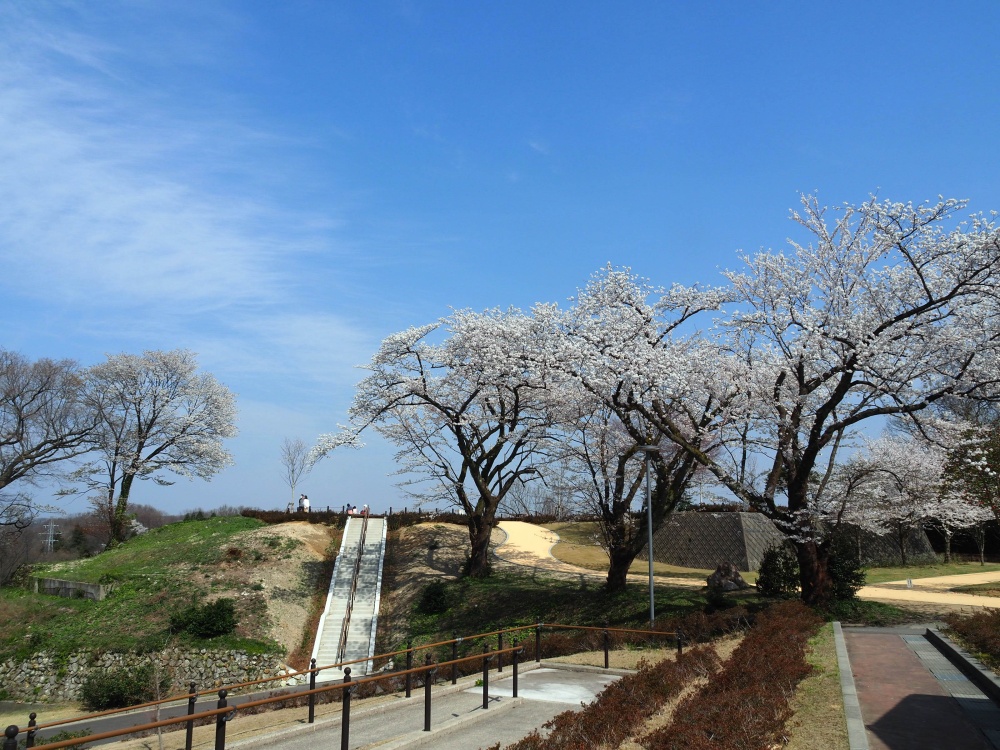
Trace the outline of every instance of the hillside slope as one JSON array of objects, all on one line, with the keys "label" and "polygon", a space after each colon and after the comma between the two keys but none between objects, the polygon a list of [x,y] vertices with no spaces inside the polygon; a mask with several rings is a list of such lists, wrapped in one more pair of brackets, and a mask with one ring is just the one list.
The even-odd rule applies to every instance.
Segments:
[{"label": "hillside slope", "polygon": [[106,600],[98,602],[34,595],[22,590],[7,589],[2,592],[4,606],[9,616],[0,621],[0,656],[26,657],[43,650],[63,654],[78,650],[154,650],[179,637],[168,634],[169,614],[191,603],[233,597],[240,620],[236,635],[217,645],[290,653],[300,644],[311,598],[324,571],[324,559],[332,544],[339,542],[339,531],[323,525],[296,522],[267,526],[253,519],[230,517],[176,523],[152,531],[93,558],[44,566],[35,575],[112,584],[115,588]]}]

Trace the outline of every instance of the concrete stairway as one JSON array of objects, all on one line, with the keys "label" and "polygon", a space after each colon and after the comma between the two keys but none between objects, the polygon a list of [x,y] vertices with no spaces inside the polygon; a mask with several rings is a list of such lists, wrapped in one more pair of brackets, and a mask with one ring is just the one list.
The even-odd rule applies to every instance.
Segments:
[{"label": "concrete stairway", "polygon": [[[324,612],[319,623],[312,656],[320,667],[371,657],[374,651],[386,533],[386,524],[384,518],[367,518],[363,551],[359,547],[365,519],[359,515],[348,519],[342,539],[341,549],[337,558]],[[343,654],[338,654],[359,552],[360,556],[356,586]],[[319,672],[319,681],[325,681],[344,678],[341,669],[330,669]],[[368,673],[370,661],[351,665],[352,676],[357,677]]]}]

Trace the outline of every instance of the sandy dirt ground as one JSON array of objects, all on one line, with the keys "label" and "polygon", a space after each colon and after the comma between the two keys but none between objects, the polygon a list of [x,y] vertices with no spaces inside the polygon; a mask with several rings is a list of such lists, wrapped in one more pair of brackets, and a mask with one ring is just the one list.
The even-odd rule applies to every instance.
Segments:
[{"label": "sandy dirt ground", "polygon": [[[930,615],[944,611],[965,611],[982,607],[995,608],[1000,607],[1000,598],[953,592],[948,590],[958,586],[1000,581],[1000,571],[918,579],[912,580],[912,588],[908,588],[906,580],[866,586],[859,591],[859,598],[902,605],[912,610]],[[509,564],[573,576],[604,577],[599,573],[562,562],[551,556],[551,550],[560,539],[556,532],[523,522],[501,522],[500,527],[506,538],[496,551],[497,557]],[[655,583],[662,585],[698,587],[703,585],[699,580],[656,576]],[[630,575],[629,580],[646,581],[647,577]]]},{"label": "sandy dirt ground", "polygon": [[261,592],[266,602],[270,637],[283,645],[289,654],[299,646],[308,616],[308,607],[313,586],[331,539],[331,529],[323,525],[299,521],[267,526],[247,533],[247,537],[255,542],[276,538],[288,541],[288,549],[276,556],[237,565],[228,564],[220,574],[238,595],[246,595],[249,589],[262,586]]}]

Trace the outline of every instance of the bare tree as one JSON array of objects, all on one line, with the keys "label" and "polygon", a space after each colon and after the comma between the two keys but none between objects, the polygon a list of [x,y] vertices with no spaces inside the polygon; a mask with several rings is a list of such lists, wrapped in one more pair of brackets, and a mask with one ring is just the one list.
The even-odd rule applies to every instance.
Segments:
[{"label": "bare tree", "polygon": [[94,427],[94,417],[81,404],[82,381],[74,361],[43,359],[31,361],[17,353],[0,349],[0,582],[6,579],[26,560],[23,533],[30,526],[40,509],[28,494],[6,490],[16,483],[30,484],[42,477],[54,475],[60,463],[84,453],[88,448],[87,440]]},{"label": "bare tree", "polygon": [[310,471],[311,465],[309,458],[309,448],[305,442],[298,438],[293,439],[286,437],[282,440],[280,458],[284,474],[283,479],[290,488],[292,502],[295,502],[295,490],[302,477]]},{"label": "bare tree", "polygon": [[87,440],[95,426],[94,414],[83,407],[81,401],[82,379],[75,363],[68,360],[41,359],[33,362],[19,354],[0,349],[0,492],[18,480],[30,482],[39,477],[50,474],[56,464],[84,453],[88,448]]}]

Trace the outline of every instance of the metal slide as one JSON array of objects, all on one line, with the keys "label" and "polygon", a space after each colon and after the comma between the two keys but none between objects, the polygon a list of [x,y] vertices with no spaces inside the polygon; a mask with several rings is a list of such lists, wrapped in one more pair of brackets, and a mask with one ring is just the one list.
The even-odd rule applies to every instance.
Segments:
[{"label": "metal slide", "polygon": [[[363,515],[349,517],[343,534],[340,552],[336,561],[325,608],[319,623],[312,656],[319,667],[368,658],[374,654],[375,638],[385,549],[386,525],[384,518],[371,518]],[[370,661],[351,665],[352,676],[366,675],[370,667]],[[339,668],[320,672],[320,681],[344,678]]]}]

